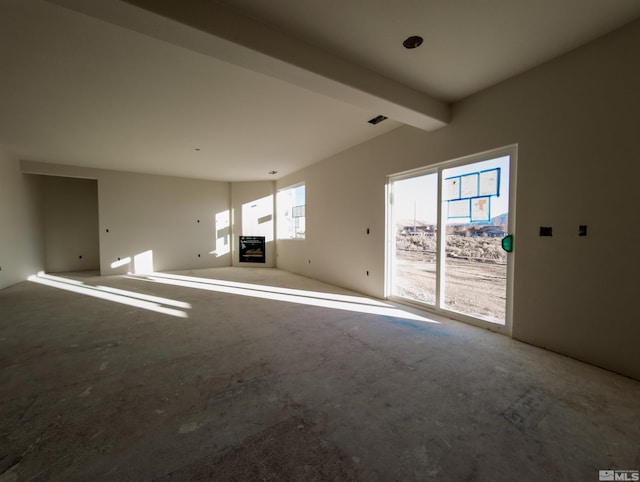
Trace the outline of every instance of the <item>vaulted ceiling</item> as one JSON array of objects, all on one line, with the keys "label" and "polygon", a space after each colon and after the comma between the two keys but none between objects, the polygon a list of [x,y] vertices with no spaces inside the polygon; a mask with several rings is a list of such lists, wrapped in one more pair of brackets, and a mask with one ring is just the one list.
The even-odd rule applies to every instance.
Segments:
[{"label": "vaulted ceiling", "polygon": [[[276,179],[404,124],[429,131],[448,124],[450,104],[564,53],[640,17],[640,2],[634,0],[413,0],[180,0],[0,0],[0,144],[24,159],[91,167],[229,181]],[[417,49],[407,50],[401,44],[410,34],[425,38]],[[367,122],[380,114],[389,118],[375,126]]]}]

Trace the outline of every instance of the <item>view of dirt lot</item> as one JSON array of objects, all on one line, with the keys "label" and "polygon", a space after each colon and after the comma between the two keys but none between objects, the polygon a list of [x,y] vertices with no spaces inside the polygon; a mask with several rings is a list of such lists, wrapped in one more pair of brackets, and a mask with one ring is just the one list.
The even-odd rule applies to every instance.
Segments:
[{"label": "view of dirt lot", "polygon": [[[452,235],[446,235],[446,246],[444,296],[444,307],[453,311],[485,318],[504,323],[506,294],[506,253],[501,247],[501,239],[496,237],[467,237]],[[394,295],[429,304],[435,304],[436,250],[436,236],[413,236],[399,235],[396,239],[396,266]]]}]

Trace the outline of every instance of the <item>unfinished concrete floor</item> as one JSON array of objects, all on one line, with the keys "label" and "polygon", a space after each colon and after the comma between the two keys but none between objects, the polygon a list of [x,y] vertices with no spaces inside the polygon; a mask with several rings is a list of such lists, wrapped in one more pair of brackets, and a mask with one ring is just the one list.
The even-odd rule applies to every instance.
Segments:
[{"label": "unfinished concrete floor", "polygon": [[224,268],[174,273],[151,278],[68,276],[76,282],[40,278],[54,287],[27,281],[0,292],[0,481],[54,480],[59,481],[134,481],[213,480],[220,481],[459,480],[578,481],[598,480],[598,469],[640,469],[640,382],[479,329],[374,300],[276,269]]}]

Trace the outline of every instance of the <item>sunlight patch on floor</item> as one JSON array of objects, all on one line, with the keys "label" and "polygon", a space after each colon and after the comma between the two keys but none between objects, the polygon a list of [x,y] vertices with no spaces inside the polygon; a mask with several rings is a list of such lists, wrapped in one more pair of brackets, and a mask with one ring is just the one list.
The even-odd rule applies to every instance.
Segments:
[{"label": "sunlight patch on floor", "polygon": [[166,307],[161,305],[167,305],[188,309],[192,308],[190,304],[171,299],[158,297],[130,291],[101,286],[94,286],[88,285],[80,281],[58,276],[49,275],[42,272],[28,276],[28,281],[55,288],[101,299],[148,310],[180,318],[189,318],[185,311]]},{"label": "sunlight patch on floor", "polygon": [[153,282],[208,291],[300,304],[377,315],[434,323],[438,322],[425,317],[393,306],[389,304],[363,297],[351,296],[270,286],[211,279],[160,273],[154,273],[145,275],[130,275],[131,278]]}]

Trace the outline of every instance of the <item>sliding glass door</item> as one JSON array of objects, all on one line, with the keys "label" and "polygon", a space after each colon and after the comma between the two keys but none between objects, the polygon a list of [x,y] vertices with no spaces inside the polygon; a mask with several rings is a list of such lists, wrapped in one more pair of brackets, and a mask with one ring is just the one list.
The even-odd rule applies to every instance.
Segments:
[{"label": "sliding glass door", "polygon": [[388,187],[389,192],[388,227],[388,294],[393,297],[419,304],[469,320],[477,320],[497,325],[507,325],[512,271],[510,255],[513,209],[510,202],[516,151],[514,146],[390,177]]},{"label": "sliding glass door", "polygon": [[394,219],[392,228],[394,241],[394,259],[392,277],[392,295],[435,306],[436,299],[437,247],[438,176],[436,172],[397,180],[393,183]]}]

